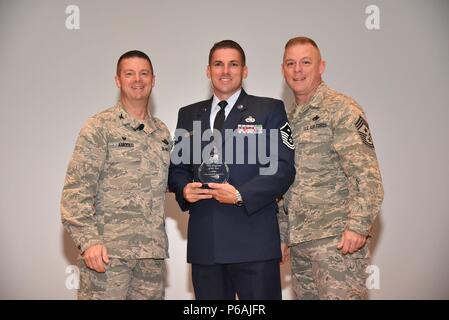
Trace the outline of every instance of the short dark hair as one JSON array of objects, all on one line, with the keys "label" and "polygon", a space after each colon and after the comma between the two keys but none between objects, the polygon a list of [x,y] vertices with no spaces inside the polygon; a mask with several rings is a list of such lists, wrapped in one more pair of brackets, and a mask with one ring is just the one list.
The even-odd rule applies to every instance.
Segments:
[{"label": "short dark hair", "polygon": [[244,66],[246,65],[246,57],[244,51],[240,45],[236,42],[232,40],[222,40],[222,41],[215,43],[211,49],[210,48],[209,59],[209,64],[211,64],[212,56],[215,51],[219,49],[234,49],[238,51],[239,52]]},{"label": "short dark hair", "polygon": [[296,45],[300,45],[309,44],[316,48],[317,49],[320,56],[321,56],[320,50],[318,46],[314,40],[310,38],[302,36],[298,36],[300,37],[296,37],[289,39],[285,46],[285,50],[292,46]]},{"label": "short dark hair", "polygon": [[117,63],[116,74],[119,75],[120,69],[120,64],[122,60],[130,58],[141,58],[147,60],[149,63],[152,75],[154,73],[152,63],[148,55],[141,51],[137,50],[131,50],[121,55]]}]

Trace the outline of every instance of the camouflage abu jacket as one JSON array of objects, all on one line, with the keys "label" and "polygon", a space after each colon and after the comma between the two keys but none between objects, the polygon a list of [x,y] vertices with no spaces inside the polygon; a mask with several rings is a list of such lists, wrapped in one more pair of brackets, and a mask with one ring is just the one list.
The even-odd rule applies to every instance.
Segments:
[{"label": "camouflage abu jacket", "polygon": [[62,195],[61,206],[62,223],[82,252],[93,244],[104,243],[110,257],[131,259],[142,258],[166,258],[168,254],[168,243],[165,227],[165,199],[171,143],[170,132],[160,120],[150,115],[146,120],[139,121],[131,117],[119,103],[114,107],[106,110],[90,118],[81,130],[68,168]]},{"label": "camouflage abu jacket", "polygon": [[279,213],[280,227],[287,241],[292,244],[339,235],[346,229],[365,235],[369,234],[372,224],[380,209],[383,198],[383,190],[380,172],[371,135],[363,110],[354,100],[331,89],[323,81],[309,102],[292,110],[289,115],[289,119],[295,142],[296,179],[284,197],[284,214]]}]

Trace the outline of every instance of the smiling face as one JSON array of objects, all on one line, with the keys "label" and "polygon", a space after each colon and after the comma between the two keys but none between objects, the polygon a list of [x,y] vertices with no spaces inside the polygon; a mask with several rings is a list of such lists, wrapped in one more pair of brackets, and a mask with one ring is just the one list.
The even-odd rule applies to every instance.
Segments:
[{"label": "smiling face", "polygon": [[325,69],[325,62],[321,58],[318,49],[308,43],[303,44],[295,44],[286,48],[283,60],[282,69],[285,80],[295,95],[295,100],[297,104],[302,104],[308,101],[312,96],[316,89],[321,83],[321,77]]},{"label": "smiling face", "polygon": [[120,67],[116,76],[115,79],[117,86],[120,89],[121,99],[125,105],[137,102],[145,102],[148,100],[155,82],[155,78],[152,72],[150,64],[147,60],[137,57],[133,57],[131,58],[123,59],[120,63]]},{"label": "smiling face", "polygon": [[221,49],[218,49],[213,52],[210,63],[207,68],[207,77],[211,79],[215,95],[221,100],[225,100],[241,88],[243,79],[247,77],[247,69],[242,60],[240,53],[236,49],[228,48]]}]

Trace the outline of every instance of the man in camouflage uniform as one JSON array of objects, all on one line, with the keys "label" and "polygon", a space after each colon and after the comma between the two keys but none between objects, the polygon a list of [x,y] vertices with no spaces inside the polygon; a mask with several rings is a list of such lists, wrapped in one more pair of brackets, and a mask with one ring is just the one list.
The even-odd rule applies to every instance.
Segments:
[{"label": "man in camouflage uniform", "polygon": [[166,126],[148,112],[148,101],[155,81],[151,61],[145,53],[138,51],[129,51],[121,56],[117,64],[116,84],[120,90],[120,99],[117,105],[90,118],[81,130],[67,172],[61,203],[61,211],[63,224],[81,251],[80,268],[80,288],[78,294],[79,299],[164,299],[164,287],[165,260],[168,256],[168,244],[164,219],[164,206],[168,172],[170,147],[170,133]]},{"label": "man in camouflage uniform", "polygon": [[288,219],[288,238],[292,263],[293,289],[299,299],[367,299],[366,276],[365,271],[369,252],[366,243],[373,223],[379,211],[383,198],[383,190],[380,173],[373,143],[364,112],[354,100],[329,88],[320,78],[326,67],[316,43],[311,39],[299,36],[288,41],[285,47],[282,68],[286,82],[294,93],[296,104],[289,116],[296,148],[295,152],[296,174],[295,181],[284,197],[284,207],[286,215],[280,215],[281,229],[286,229],[283,220]]}]

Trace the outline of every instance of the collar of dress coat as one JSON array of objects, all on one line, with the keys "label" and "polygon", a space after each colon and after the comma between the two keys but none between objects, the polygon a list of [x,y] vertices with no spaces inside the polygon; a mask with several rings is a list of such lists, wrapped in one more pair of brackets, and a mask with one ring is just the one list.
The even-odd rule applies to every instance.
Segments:
[{"label": "collar of dress coat", "polygon": [[142,130],[148,134],[156,130],[156,126],[153,119],[152,115],[148,112],[148,116],[147,118],[143,120],[139,120],[135,118],[130,114],[128,113],[122,103],[119,101],[116,106],[115,110],[116,116],[119,121],[121,125],[130,127],[133,129],[137,128],[140,124],[144,123],[144,129]]},{"label": "collar of dress coat", "polygon": [[[238,97],[239,98],[241,91],[242,93],[242,88],[241,88],[234,93],[227,99],[226,100],[228,104],[227,105],[225,108],[225,110],[226,114],[230,113],[226,111],[231,110],[237,101]],[[221,101],[214,93],[212,101],[212,111],[214,111],[214,108],[217,109],[217,113],[218,112],[220,108],[217,104]]]},{"label": "collar of dress coat", "polygon": [[[228,104],[226,106],[224,110],[225,114],[225,118],[226,120],[228,116],[235,105],[242,91],[242,88],[240,88],[227,99],[225,100]],[[213,128],[215,118],[218,113],[221,107],[217,104],[221,101],[214,93],[212,100],[211,106],[210,121],[210,128]]]}]

